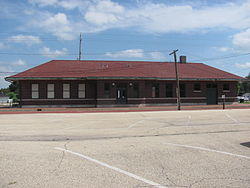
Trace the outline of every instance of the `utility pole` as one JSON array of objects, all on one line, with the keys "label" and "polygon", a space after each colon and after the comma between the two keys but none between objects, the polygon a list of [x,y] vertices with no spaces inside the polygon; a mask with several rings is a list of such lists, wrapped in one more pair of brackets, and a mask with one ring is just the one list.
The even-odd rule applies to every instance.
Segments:
[{"label": "utility pole", "polygon": [[79,47],[79,55],[78,60],[81,60],[82,50],[82,34],[80,33]]},{"label": "utility pole", "polygon": [[172,50],[174,51],[169,54],[170,55],[174,55],[175,68],[176,78],[176,88],[177,104],[178,110],[182,109],[181,108],[180,101],[180,91],[179,76],[179,72],[177,62],[176,53],[178,50],[178,49],[176,50]]}]

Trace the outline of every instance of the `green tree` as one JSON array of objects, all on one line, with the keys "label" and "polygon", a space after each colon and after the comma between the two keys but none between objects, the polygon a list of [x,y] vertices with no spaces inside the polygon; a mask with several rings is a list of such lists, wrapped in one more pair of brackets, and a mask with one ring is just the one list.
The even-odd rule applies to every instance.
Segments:
[{"label": "green tree", "polygon": [[19,86],[18,82],[15,81],[10,84],[8,90],[9,88],[9,93],[8,91],[7,95],[11,100],[12,98],[14,103],[17,102],[18,102],[19,96]]},{"label": "green tree", "polygon": [[238,89],[238,94],[241,95],[245,93],[250,93],[250,71],[247,77],[246,75],[246,78],[247,80],[240,83],[239,82]]},{"label": "green tree", "polygon": [[9,89],[10,88],[1,88],[0,91],[1,94],[6,95],[8,95],[6,94],[10,92]]},{"label": "green tree", "polygon": [[9,85],[9,88],[10,92],[14,92],[18,93],[19,85],[18,87],[18,82],[15,81],[13,82]]}]

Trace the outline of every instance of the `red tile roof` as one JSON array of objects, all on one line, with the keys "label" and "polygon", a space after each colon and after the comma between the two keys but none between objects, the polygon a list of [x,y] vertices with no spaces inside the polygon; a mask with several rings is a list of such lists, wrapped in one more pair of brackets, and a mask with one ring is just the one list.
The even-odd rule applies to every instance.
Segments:
[{"label": "red tile roof", "polygon": [[[58,78],[73,79],[86,78],[91,79],[106,78],[110,79],[114,78],[122,78],[127,79],[131,78],[144,79],[175,79],[175,68],[174,63],[170,62],[158,62],[136,61],[106,61],[86,60],[82,61],[74,60],[53,60],[48,62],[15,75],[5,78],[8,80],[29,79],[33,79],[37,78],[42,79],[49,79]],[[242,77],[226,72],[204,64],[200,63],[178,63],[180,79],[184,80],[195,79],[214,79],[231,80],[235,80],[242,79]]]}]

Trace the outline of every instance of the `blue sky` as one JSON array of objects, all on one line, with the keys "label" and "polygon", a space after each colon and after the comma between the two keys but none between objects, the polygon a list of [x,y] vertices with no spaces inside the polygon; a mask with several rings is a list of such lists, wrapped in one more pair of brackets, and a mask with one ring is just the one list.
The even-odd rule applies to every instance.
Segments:
[{"label": "blue sky", "polygon": [[4,81],[4,77],[8,76],[35,66],[53,59],[76,59],[78,53],[79,33],[83,33],[83,59],[88,60],[96,59],[101,60],[137,60],[160,61],[173,61],[172,57],[168,55],[173,49],[179,49],[178,55],[186,55],[189,62],[201,62],[241,76],[247,76],[250,71],[250,27],[250,0],[199,0],[189,1],[183,0],[70,0],[0,0],[0,88],[8,86],[8,82]]}]

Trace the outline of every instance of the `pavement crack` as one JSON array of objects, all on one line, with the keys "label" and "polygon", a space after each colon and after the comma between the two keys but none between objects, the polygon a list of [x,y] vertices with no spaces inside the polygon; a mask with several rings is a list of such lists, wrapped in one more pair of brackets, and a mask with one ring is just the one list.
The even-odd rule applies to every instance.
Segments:
[{"label": "pavement crack", "polygon": [[[206,180],[210,181],[213,180],[218,180],[216,181],[221,180],[225,180],[223,181],[227,180],[234,181],[232,180],[237,181],[249,182],[250,180],[249,179],[245,179],[237,178],[239,179],[236,178],[226,177],[224,178],[203,178],[194,182],[189,185],[189,188],[193,187],[194,185],[202,182]],[[231,182],[230,184],[232,184]],[[228,185],[227,187],[229,187]]]},{"label": "pavement crack", "polygon": [[[57,166],[52,172],[53,174],[56,170],[60,169],[62,163],[65,156],[65,151],[62,151],[62,155],[59,163]],[[69,150],[67,148],[67,144],[71,143],[70,142],[70,140],[68,140],[64,145],[64,149],[67,150]]]},{"label": "pavement crack", "polygon": [[64,134],[63,136],[60,135],[44,135],[20,136],[18,136],[0,137],[0,142],[3,141],[36,141],[34,142],[43,141],[64,141],[69,140],[73,141],[90,140],[102,140],[115,139],[134,138],[150,137],[161,136],[163,137],[168,136],[174,136],[191,135],[195,135],[214,134],[228,133],[245,132],[250,132],[250,129],[237,129],[235,130],[222,130],[214,131],[194,132],[187,132],[167,133],[161,133],[151,134],[131,135],[111,136],[95,136],[97,135],[89,136],[80,135],[78,136],[68,136],[66,139]]}]

